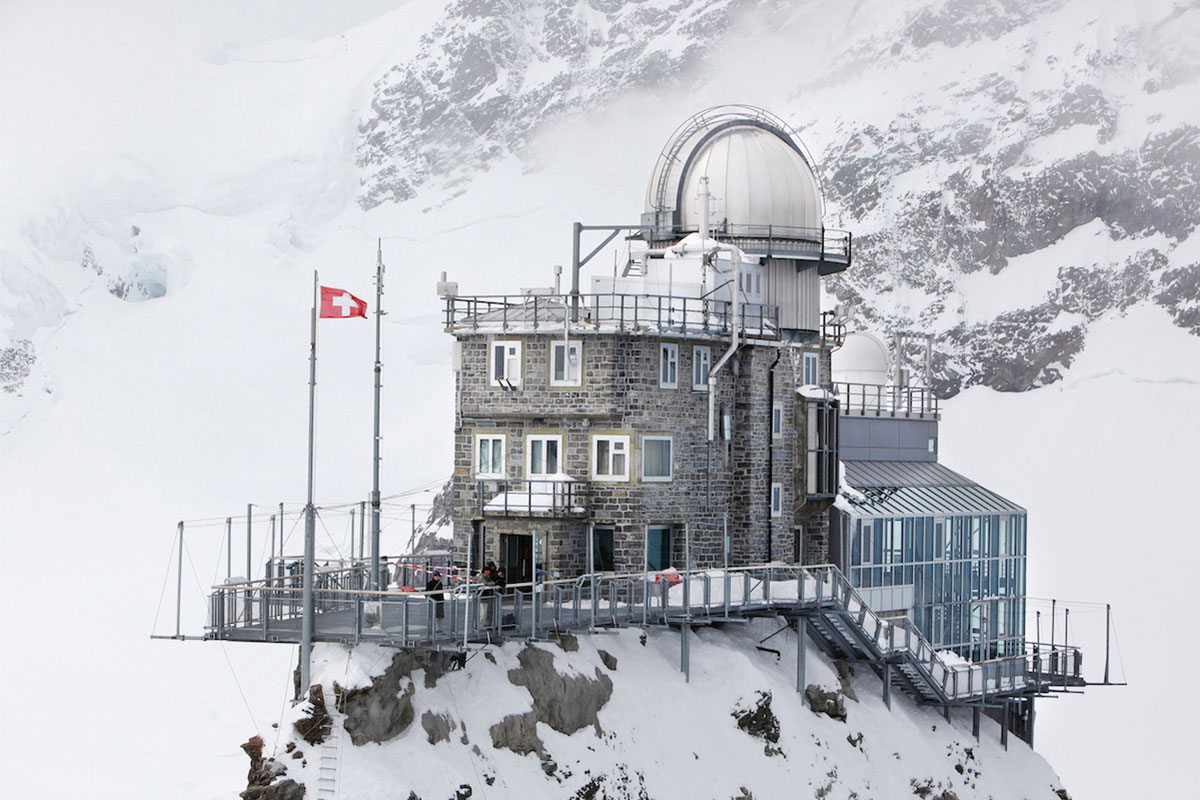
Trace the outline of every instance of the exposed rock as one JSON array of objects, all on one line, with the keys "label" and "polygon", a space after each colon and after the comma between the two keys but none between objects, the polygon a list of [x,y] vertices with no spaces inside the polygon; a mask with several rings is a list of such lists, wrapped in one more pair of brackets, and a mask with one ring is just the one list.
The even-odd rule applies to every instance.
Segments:
[{"label": "exposed rock", "polygon": [[286,773],[286,768],[272,758],[262,759],[263,740],[259,736],[255,736],[241,746],[249,758],[251,763],[247,778],[247,789],[238,795],[245,800],[299,800],[305,796],[305,787],[291,779],[275,780]]},{"label": "exposed rock", "polygon": [[804,692],[810,709],[816,714],[824,714],[835,720],[846,722],[846,712],[842,695],[840,691],[827,691],[814,684],[809,684]]},{"label": "exposed rock", "polygon": [[605,650],[598,650],[598,654],[605,667],[611,671],[616,671],[618,662],[618,659]]},{"label": "exposed rock", "polygon": [[544,754],[544,745],[538,736],[536,730],[537,716],[533,711],[522,714],[508,715],[489,729],[493,747],[497,749],[508,749],[520,755],[532,753]]},{"label": "exposed rock", "polygon": [[422,715],[421,724],[426,733],[428,742],[432,744],[450,740],[450,732],[457,726],[448,715],[435,714],[427,709]]},{"label": "exposed rock", "polygon": [[454,655],[437,652],[399,651],[393,658],[392,662],[383,674],[374,678],[370,687],[344,692],[339,695],[339,705],[343,707],[346,715],[344,726],[354,745],[359,746],[368,742],[381,743],[396,737],[411,725],[415,716],[411,701],[416,689],[410,674],[415,669],[423,669],[425,688],[432,688],[450,665]]},{"label": "exposed rock", "polygon": [[597,715],[612,695],[613,682],[597,668],[594,679],[584,675],[566,676],[555,671],[553,654],[528,644],[517,657],[522,667],[508,671],[509,682],[527,689],[533,699],[533,711],[537,719],[560,733],[571,734],[590,724],[598,736],[603,733]]},{"label": "exposed rock", "polygon": [[295,728],[302,738],[311,745],[323,743],[332,731],[332,720],[328,713],[325,703],[323,689],[320,684],[314,684],[310,687],[308,699],[309,707],[303,716],[294,723]]},{"label": "exposed rock", "polygon": [[759,691],[757,700],[751,708],[736,707],[731,714],[737,721],[738,728],[750,735],[773,744],[779,742],[780,732],[780,727],[778,719],[771,709],[772,694],[768,691]]},{"label": "exposed rock", "polygon": [[32,341],[27,339],[19,339],[11,341],[10,346],[0,348],[0,390],[10,393],[16,393],[30,373],[36,359]]},{"label": "exposed rock", "polygon": [[551,637],[551,641],[556,642],[564,652],[576,652],[579,650],[578,637],[567,633],[557,633]]}]

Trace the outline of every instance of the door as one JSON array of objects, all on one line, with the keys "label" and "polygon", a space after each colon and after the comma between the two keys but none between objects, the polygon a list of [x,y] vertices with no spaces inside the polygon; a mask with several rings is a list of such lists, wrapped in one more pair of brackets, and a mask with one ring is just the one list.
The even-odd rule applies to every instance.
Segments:
[{"label": "door", "polygon": [[501,558],[501,565],[509,584],[520,583],[528,583],[532,581],[532,536],[520,534],[501,534],[500,538]]}]

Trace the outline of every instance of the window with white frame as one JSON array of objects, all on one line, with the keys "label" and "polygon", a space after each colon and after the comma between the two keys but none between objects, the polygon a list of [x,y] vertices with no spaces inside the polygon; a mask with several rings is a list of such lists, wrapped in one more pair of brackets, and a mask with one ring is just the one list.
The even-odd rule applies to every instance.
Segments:
[{"label": "window with white frame", "polygon": [[550,386],[560,386],[577,387],[581,385],[582,365],[582,343],[578,341],[553,340],[550,346]]},{"label": "window with white frame", "polygon": [[818,385],[819,381],[819,362],[817,353],[804,353],[802,362],[803,370],[803,385]]},{"label": "window with white frame", "polygon": [[489,360],[490,381],[493,386],[512,387],[521,386],[522,376],[522,343],[518,340],[494,340],[491,344],[491,356]]},{"label": "window with white frame", "polygon": [[477,477],[498,478],[505,478],[505,434],[476,434],[475,439],[475,472]]},{"label": "window with white frame", "polygon": [[528,435],[525,440],[526,452],[526,470],[527,478],[531,480],[551,478],[561,473],[562,436],[558,435]]},{"label": "window with white frame", "polygon": [[773,482],[771,485],[771,517],[777,518],[782,516],[783,500],[783,486],[781,482]]},{"label": "window with white frame", "polygon": [[678,382],[678,345],[662,343],[660,347],[660,387],[667,388],[677,388]]},{"label": "window with white frame", "polygon": [[711,365],[711,348],[707,346],[694,346],[693,350],[692,389],[697,390],[707,390],[709,373]]},{"label": "window with white frame", "polygon": [[630,437],[626,435],[598,435],[592,436],[591,458],[593,479],[599,481],[629,481],[629,457]]},{"label": "window with white frame", "polygon": [[772,406],[771,429],[771,434],[773,439],[778,439],[782,437],[783,431],[784,407],[782,402],[776,401]]},{"label": "window with white frame", "polygon": [[672,481],[673,477],[672,458],[672,436],[643,436],[641,441],[643,458],[642,471],[642,477],[643,481],[658,482]]}]

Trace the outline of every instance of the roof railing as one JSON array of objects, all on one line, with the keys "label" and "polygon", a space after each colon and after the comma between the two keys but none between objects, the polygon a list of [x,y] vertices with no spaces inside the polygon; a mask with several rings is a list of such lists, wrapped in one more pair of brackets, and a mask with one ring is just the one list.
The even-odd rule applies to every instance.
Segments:
[{"label": "roof railing", "polygon": [[939,399],[931,387],[903,386],[834,381],[833,390],[841,402],[841,411],[843,415],[863,416],[912,417],[935,416],[939,414]]},{"label": "roof railing", "polygon": [[[647,294],[599,293],[574,295],[536,295],[452,296],[445,298],[445,327],[447,332],[494,332],[551,333],[563,330],[565,314],[572,314],[571,329],[577,333],[581,330],[668,333],[682,335],[729,336],[732,331],[732,303],[719,299]],[[779,339],[779,309],[773,305],[742,302],[740,306],[739,331],[747,338]]]}]

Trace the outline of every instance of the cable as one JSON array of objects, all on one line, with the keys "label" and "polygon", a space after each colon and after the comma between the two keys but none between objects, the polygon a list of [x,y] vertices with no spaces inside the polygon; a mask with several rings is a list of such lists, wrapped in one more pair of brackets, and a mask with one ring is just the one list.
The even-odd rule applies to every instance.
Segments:
[{"label": "cable", "polygon": [[[255,718],[228,654],[224,642],[218,639],[222,652],[229,667],[235,685],[250,719],[252,728],[258,733],[259,726]],[[202,603],[207,605],[207,598],[200,583],[194,563],[184,542],[183,551],[187,556]]]},{"label": "cable", "polygon": [[168,560],[158,603],[151,633],[152,636],[157,633],[157,624],[159,620],[163,598],[165,595],[165,588],[169,579],[170,567],[172,559],[175,554],[176,540],[177,537],[172,537],[172,545]]}]

